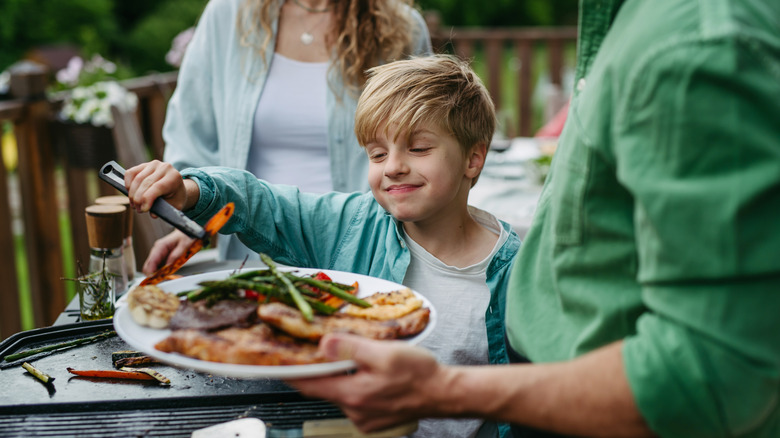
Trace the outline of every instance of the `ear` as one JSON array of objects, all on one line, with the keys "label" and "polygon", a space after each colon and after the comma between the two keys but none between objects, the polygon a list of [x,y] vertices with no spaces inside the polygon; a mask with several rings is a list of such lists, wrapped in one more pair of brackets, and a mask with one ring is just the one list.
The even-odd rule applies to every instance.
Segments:
[{"label": "ear", "polygon": [[472,179],[476,178],[481,172],[484,166],[487,152],[487,145],[481,142],[476,144],[475,144],[467,154],[467,164],[465,172],[465,177]]}]

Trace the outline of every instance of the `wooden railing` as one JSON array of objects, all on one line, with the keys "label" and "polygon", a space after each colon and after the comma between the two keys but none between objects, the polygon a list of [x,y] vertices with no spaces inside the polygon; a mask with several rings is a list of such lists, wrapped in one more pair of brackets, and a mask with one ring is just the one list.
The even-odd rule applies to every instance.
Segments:
[{"label": "wooden railing", "polygon": [[[30,297],[33,306],[33,323],[35,327],[44,327],[53,323],[65,307],[65,284],[63,280],[62,236],[59,231],[58,212],[63,200],[58,198],[58,193],[65,193],[70,220],[73,254],[63,255],[74,260],[88,261],[88,252],[84,208],[95,199],[89,195],[90,187],[98,189],[96,195],[116,194],[115,190],[106,184],[96,183],[98,167],[88,168],[71,166],[55,146],[52,123],[64,95],[47,98],[45,91],[50,73],[41,65],[25,62],[11,67],[11,90],[12,100],[0,101],[0,121],[12,121],[18,149],[18,168],[16,173],[19,187]],[[21,329],[19,291],[12,226],[12,214],[5,166],[0,166],[0,276],[3,280],[3,286],[0,290],[0,339],[5,338]],[[139,96],[139,108],[137,113],[151,157],[161,158],[163,148],[162,127],[167,100],[176,85],[177,73],[173,72],[123,81],[123,85]],[[64,173],[64,178],[57,178],[59,169]],[[66,186],[64,191],[60,186],[63,179]]]},{"label": "wooden railing", "polygon": [[[63,170],[71,228],[73,253],[64,255],[72,260],[88,260],[87,240],[83,214],[84,207],[93,200],[88,194],[89,179],[96,179],[97,168],[73,168],[58,152],[54,145],[51,127],[62,97],[48,98],[45,93],[49,72],[38,64],[22,63],[12,68],[11,92],[13,100],[0,101],[0,121],[13,121],[19,156],[17,173],[22,203],[21,207],[29,282],[35,328],[52,324],[66,305],[63,271],[62,238],[59,233],[57,188],[58,182],[57,169]],[[427,19],[436,52],[453,52],[464,58],[484,56],[486,84],[499,111],[505,108],[502,74],[507,53],[517,61],[520,67],[510,76],[516,95],[514,112],[516,117],[505,130],[508,135],[531,135],[535,128],[532,117],[531,100],[534,76],[540,71],[548,72],[552,85],[561,86],[565,46],[574,44],[576,33],[575,28],[462,29],[444,28],[437,23],[434,15],[428,15]],[[5,166],[0,166],[0,277],[4,281],[0,290],[0,340],[22,329],[19,308],[19,283],[16,272],[12,219]],[[176,84],[177,72],[173,72],[124,81],[123,85],[138,95],[140,103],[137,116],[152,158],[160,158],[163,150],[162,127],[167,101]],[[534,48],[544,45],[547,55],[547,66],[535,65]],[[108,185],[96,183],[100,194],[116,194]],[[147,255],[138,251],[137,259],[142,260]]]}]

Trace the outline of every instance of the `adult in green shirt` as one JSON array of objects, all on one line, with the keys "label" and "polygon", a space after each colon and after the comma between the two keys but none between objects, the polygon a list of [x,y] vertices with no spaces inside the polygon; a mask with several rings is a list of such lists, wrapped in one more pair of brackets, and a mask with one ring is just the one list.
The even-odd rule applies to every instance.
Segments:
[{"label": "adult in green shirt", "polygon": [[354,375],[293,382],[307,394],[334,400],[365,431],[427,416],[478,416],[565,434],[592,436],[780,437],[780,34],[780,0],[581,0],[576,91],[533,225],[515,263],[507,297],[507,337],[511,348],[534,363],[501,367],[457,368],[440,366],[422,351],[335,335],[323,341],[322,348],[334,357],[354,357],[360,368]]}]

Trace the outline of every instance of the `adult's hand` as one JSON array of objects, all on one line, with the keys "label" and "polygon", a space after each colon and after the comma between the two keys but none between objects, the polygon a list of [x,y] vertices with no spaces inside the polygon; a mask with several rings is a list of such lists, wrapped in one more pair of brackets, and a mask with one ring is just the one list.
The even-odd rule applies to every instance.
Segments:
[{"label": "adult's hand", "polygon": [[156,241],[151,249],[147,258],[142,268],[142,272],[147,276],[151,275],[161,267],[172,262],[181,256],[194,240],[179,230],[174,231]]},{"label": "adult's hand", "polygon": [[354,360],[357,364],[357,372],[349,375],[293,380],[287,382],[308,396],[322,398],[336,403],[361,431],[365,432],[383,429],[414,420],[434,415],[434,408],[441,402],[435,399],[440,393],[441,385],[446,385],[450,375],[449,369],[438,364],[434,357],[426,350],[408,345],[399,341],[376,341],[356,336],[343,334],[332,334],[324,337],[320,343],[320,349],[331,360]]}]

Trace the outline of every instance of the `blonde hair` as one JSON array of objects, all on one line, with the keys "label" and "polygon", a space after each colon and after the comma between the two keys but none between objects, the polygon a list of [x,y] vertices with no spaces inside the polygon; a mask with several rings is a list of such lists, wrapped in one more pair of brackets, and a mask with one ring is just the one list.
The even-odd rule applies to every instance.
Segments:
[{"label": "blonde hair", "polygon": [[468,64],[451,55],[435,55],[398,61],[368,70],[369,78],[358,102],[356,113],[355,132],[359,143],[363,146],[376,139],[379,127],[384,125],[384,135],[389,135],[391,128],[395,129],[395,139],[402,134],[407,135],[407,141],[419,125],[435,126],[457,139],[465,155],[476,145],[483,142],[488,149],[497,123],[494,105],[484,85]]},{"label": "blonde hair", "polygon": [[[383,63],[405,58],[411,54],[413,37],[419,30],[415,29],[411,11],[413,0],[332,0],[333,16],[330,29],[326,37],[326,44],[335,52],[335,58],[330,68],[337,68],[349,90],[356,96],[366,80],[365,70]],[[241,44],[245,46],[255,46],[266,63],[265,52],[273,38],[272,23],[277,19],[283,0],[245,0],[236,21]],[[257,45],[253,43],[252,35],[257,33],[261,28],[265,36]],[[246,16],[251,16],[251,20],[245,20]]]}]

